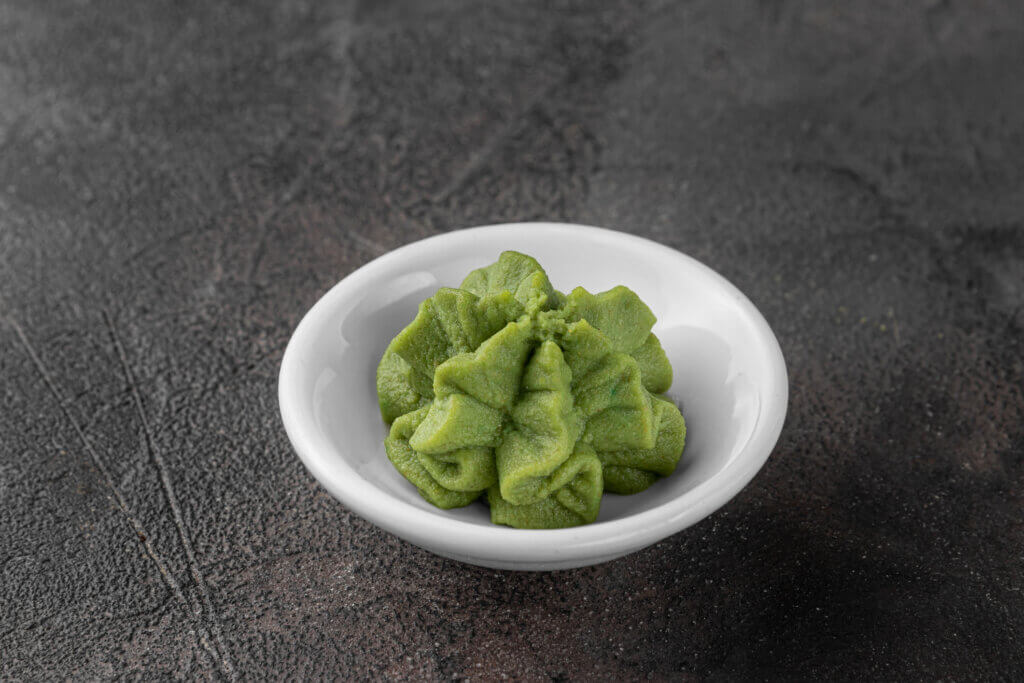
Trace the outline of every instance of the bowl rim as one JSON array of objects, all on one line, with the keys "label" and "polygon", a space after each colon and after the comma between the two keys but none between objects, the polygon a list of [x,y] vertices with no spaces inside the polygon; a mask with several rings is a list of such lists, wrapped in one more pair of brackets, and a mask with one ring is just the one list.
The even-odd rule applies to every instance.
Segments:
[{"label": "bowl rim", "polygon": [[[616,556],[641,548],[693,525],[729,501],[750,482],[770,456],[780,434],[788,407],[788,376],[779,342],[761,313],[741,291],[714,270],[682,252],[643,237],[604,228],[569,223],[527,222],[496,224],[460,229],[405,244],[367,263],[338,282],[309,309],[296,328],[283,354],[279,376],[278,397],[282,420],[291,443],[308,470],[339,501],[361,517],[413,543],[441,553],[460,557],[511,561],[522,564],[548,561],[571,562],[599,556]],[[731,297],[755,328],[757,342],[770,358],[762,410],[747,441],[721,470],[685,493],[655,507],[622,518],[575,527],[547,530],[516,529],[497,525],[483,525],[436,514],[425,514],[421,508],[388,495],[380,495],[379,487],[363,485],[364,478],[343,458],[337,458],[316,424],[314,416],[300,409],[302,402],[300,374],[304,360],[298,348],[340,304],[381,271],[422,250],[477,237],[483,233],[542,232],[549,238],[554,231],[584,239],[599,237],[605,243],[617,241],[679,259],[717,283]]]}]

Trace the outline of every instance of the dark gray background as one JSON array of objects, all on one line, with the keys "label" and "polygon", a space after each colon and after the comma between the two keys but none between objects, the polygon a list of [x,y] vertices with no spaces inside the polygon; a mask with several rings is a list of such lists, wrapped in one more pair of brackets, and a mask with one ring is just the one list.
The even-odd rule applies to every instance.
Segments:
[{"label": "dark gray background", "polygon": [[[475,2],[67,2],[3,0],[0,20],[0,673],[11,678],[158,676],[263,678],[276,676],[605,678],[894,677],[1024,677],[1024,406],[1021,332],[1024,314],[1024,5],[1018,2]],[[695,256],[730,278],[760,307],[780,338],[791,376],[790,414],[775,454],[752,484],[715,516],[645,551],[603,566],[558,573],[512,574],[459,565],[410,546],[350,514],[308,476],[289,446],[277,414],[276,375],[284,346],[303,312],[336,281],[379,254],[427,235],[476,224],[531,219],[581,221],[645,235]]]}]

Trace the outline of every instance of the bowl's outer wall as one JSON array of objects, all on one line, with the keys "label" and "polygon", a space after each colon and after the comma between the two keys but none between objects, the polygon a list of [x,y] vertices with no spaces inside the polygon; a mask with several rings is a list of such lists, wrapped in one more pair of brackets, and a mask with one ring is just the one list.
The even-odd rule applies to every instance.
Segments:
[{"label": "bowl's outer wall", "polygon": [[[313,307],[295,331],[282,362],[279,393],[283,420],[293,445],[313,474],[335,497],[369,520],[411,542],[445,556],[485,566],[513,569],[553,569],[594,564],[637,550],[698,521],[732,497],[760,468],[777,440],[785,414],[788,391],[784,363],[775,337],[753,305],[725,280],[695,260],[654,242],[599,228],[560,224],[515,224],[462,230],[410,244],[370,263],[343,280]],[[418,303],[442,286],[456,286],[471,269],[491,262],[506,248],[537,256],[557,288],[567,290],[580,284],[595,292],[623,283],[635,290],[659,317],[656,328],[676,372],[670,394],[682,407],[688,428],[687,446],[677,472],[637,496],[605,495],[597,524],[561,530],[516,530],[490,525],[485,507],[478,504],[446,512],[428,505],[388,462],[381,443],[386,429],[379,419],[374,382],[375,365],[390,338],[414,317]]]}]

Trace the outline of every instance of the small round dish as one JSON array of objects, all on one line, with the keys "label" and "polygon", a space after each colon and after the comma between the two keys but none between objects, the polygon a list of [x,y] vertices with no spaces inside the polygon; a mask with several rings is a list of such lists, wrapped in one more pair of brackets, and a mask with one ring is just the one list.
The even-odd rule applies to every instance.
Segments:
[{"label": "small round dish", "polygon": [[[733,497],[751,480],[769,456],[780,434],[787,408],[788,382],[780,346],[764,318],[744,295],[717,273],[686,255],[652,241],[611,230],[567,224],[520,223],[464,229],[409,244],[372,261],[342,280],[316,303],[299,324],[284,353],[279,380],[279,402],[284,425],[293,446],[309,470],[332,495],[362,517],[405,540],[443,556],[476,565],[513,570],[555,570],[601,563],[646,547],[701,520]],[[558,530],[522,530],[493,525],[482,503],[447,511],[433,507],[391,466],[383,447],[386,428],[379,415],[375,386],[375,368],[390,339],[415,317],[418,304],[442,286],[457,286],[469,271],[495,261],[501,252],[510,249],[533,255],[546,270],[555,287],[566,292],[579,284],[596,293],[622,283],[635,291],[659,318],[655,328],[675,371],[670,394],[682,408],[688,430],[686,447],[676,472],[640,494],[629,496],[604,495],[599,519],[594,524]]]}]

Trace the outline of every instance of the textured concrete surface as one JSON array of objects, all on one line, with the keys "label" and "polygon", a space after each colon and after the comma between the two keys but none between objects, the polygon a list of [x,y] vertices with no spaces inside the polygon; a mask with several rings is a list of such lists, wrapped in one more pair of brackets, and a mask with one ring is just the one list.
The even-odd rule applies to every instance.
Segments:
[{"label": "textured concrete surface", "polygon": [[[0,678],[453,678],[1023,678],[1024,661],[1024,9],[1019,2],[651,2],[143,2],[2,0],[0,9]],[[711,264],[749,294],[779,334],[792,377],[790,416],[775,454],[755,481],[716,516],[643,552],[603,566],[551,574],[503,574],[442,560],[383,533],[334,502],[306,473],[289,447],[277,414],[275,372],[298,317],[333,283],[379,254],[423,236],[474,224],[529,218],[587,222],[650,236]]]}]

